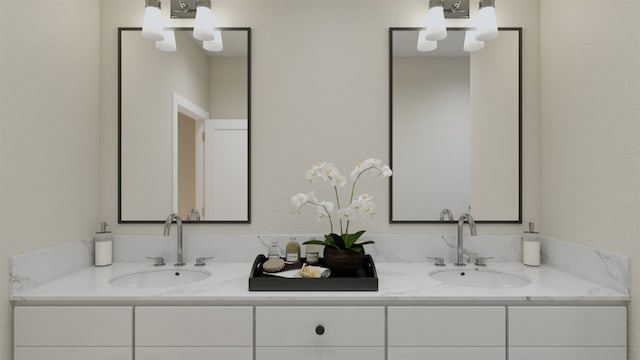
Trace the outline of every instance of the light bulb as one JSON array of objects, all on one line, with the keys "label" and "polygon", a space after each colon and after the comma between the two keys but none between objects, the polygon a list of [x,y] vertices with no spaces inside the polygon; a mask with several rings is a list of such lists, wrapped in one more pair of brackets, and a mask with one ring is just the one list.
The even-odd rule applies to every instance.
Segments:
[{"label": "light bulb", "polygon": [[[494,39],[498,36],[497,21],[494,4],[489,1],[490,5],[484,6],[480,8],[479,14],[476,20],[477,21],[476,38],[479,41],[485,41]],[[481,2],[481,6],[484,4]]]},{"label": "light bulb", "polygon": [[439,0],[430,0],[430,7],[427,14],[425,26],[426,30],[426,40],[436,41],[444,39],[447,35],[446,24],[444,15],[443,2]]},{"label": "light bulb", "polygon": [[193,34],[194,38],[204,41],[209,41],[214,40],[215,36],[214,31],[215,24],[214,23],[214,19],[210,8],[205,6],[198,6],[196,10],[196,18],[195,18]]},{"label": "light bulb", "polygon": [[426,31],[422,30],[424,31],[419,31],[419,33],[417,45],[417,50],[421,52],[425,52],[432,51],[436,49],[437,49],[437,42],[435,41],[431,41],[426,39]]},{"label": "light bulb", "polygon": [[164,32],[164,39],[161,41],[157,41],[155,44],[156,49],[167,52],[174,52],[178,49],[177,48],[175,37],[175,34],[173,30],[168,30]]},{"label": "light bulb", "polygon": [[208,51],[214,52],[218,52],[223,50],[223,44],[222,40],[221,31],[215,31],[215,39],[213,40],[203,42],[203,48]]},{"label": "light bulb", "polygon": [[155,6],[146,6],[145,9],[144,14],[142,34],[144,38],[149,40],[156,41],[160,41],[164,39],[164,32],[163,25],[160,8]]},{"label": "light bulb", "polygon": [[471,30],[467,30],[465,34],[464,44],[463,46],[463,50],[467,52],[472,52],[480,50],[484,48],[485,44],[483,41],[478,41],[476,38],[476,31]]}]

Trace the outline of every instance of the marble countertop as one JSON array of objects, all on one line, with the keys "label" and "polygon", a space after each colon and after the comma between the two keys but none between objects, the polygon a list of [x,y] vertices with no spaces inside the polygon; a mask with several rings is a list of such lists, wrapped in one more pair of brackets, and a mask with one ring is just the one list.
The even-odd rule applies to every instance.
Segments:
[{"label": "marble countertop", "polygon": [[[54,304],[113,305],[138,304],[169,305],[187,303],[193,305],[249,304],[254,305],[281,304],[372,304],[401,305],[466,303],[479,304],[516,304],[541,303],[549,304],[560,303],[619,304],[629,302],[629,296],[546,265],[534,268],[517,263],[491,263],[487,268],[525,276],[532,282],[524,287],[493,289],[464,287],[443,283],[428,276],[431,271],[443,269],[428,263],[415,262],[409,263],[398,263],[384,262],[376,264],[379,281],[379,290],[375,292],[248,292],[248,278],[252,264],[239,262],[221,263],[212,262],[198,269],[205,269],[213,274],[205,280],[175,287],[138,289],[117,287],[108,283],[112,277],[126,273],[155,269],[148,263],[116,263],[107,267],[88,267],[65,276],[24,291],[14,293],[9,299],[16,304]],[[190,269],[194,266],[187,266],[182,269]],[[444,269],[454,268],[451,264]],[[169,265],[162,269],[172,269]]]}]

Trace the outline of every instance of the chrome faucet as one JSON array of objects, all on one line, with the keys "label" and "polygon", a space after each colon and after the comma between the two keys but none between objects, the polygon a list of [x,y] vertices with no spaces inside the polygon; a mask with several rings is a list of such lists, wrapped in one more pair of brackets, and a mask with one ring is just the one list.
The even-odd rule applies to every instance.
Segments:
[{"label": "chrome faucet", "polygon": [[177,214],[173,213],[168,216],[165,222],[164,227],[164,236],[170,236],[170,230],[172,222],[175,221],[177,225],[177,258],[176,262],[173,266],[183,266],[186,264],[183,260],[183,247],[182,232],[183,234],[182,226],[183,226],[181,218]]},{"label": "chrome faucet", "polygon": [[470,232],[473,237],[477,235],[476,229],[475,222],[473,218],[470,214],[466,213],[459,217],[457,228],[457,260],[455,264],[457,266],[465,266],[464,258],[463,239],[463,229],[465,221],[469,222]]},{"label": "chrome faucet", "polygon": [[[187,220],[189,221],[193,220],[198,221],[201,221],[201,215],[199,211],[197,209],[193,208],[188,212],[187,216]],[[192,218],[193,216],[193,219]]]},{"label": "chrome faucet", "polygon": [[441,222],[445,221],[445,217],[448,221],[453,221],[454,217],[452,212],[448,209],[446,208],[442,210],[440,214],[440,220]]}]

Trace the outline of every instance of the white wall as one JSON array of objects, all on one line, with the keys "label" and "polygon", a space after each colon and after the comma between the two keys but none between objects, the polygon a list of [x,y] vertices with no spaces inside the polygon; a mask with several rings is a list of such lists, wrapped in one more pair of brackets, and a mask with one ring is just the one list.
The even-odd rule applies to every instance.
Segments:
[{"label": "white wall", "polygon": [[247,119],[248,114],[247,107],[248,100],[247,71],[247,58],[226,57],[216,58],[214,57],[209,59],[209,111],[211,119]]},{"label": "white wall", "polygon": [[[294,1],[290,0],[219,0],[213,6],[224,26],[248,26],[252,28],[252,225],[211,225],[186,228],[185,233],[311,233],[328,231],[314,219],[314,214],[294,215],[289,199],[294,193],[312,190],[304,178],[304,171],[317,161],[325,160],[334,162],[346,174],[356,162],[372,156],[388,160],[388,28],[396,26],[418,26],[426,10],[423,0],[327,0]],[[538,2],[515,0],[503,3],[497,10],[501,26],[524,26],[524,131],[527,137],[524,143],[525,180],[524,185],[524,221],[538,221],[538,158],[537,154],[539,94],[538,47]],[[115,52],[117,47],[115,34],[117,26],[140,26],[143,9],[132,8],[127,0],[104,0],[102,4],[102,132],[103,136],[102,161],[104,174],[115,174],[117,146],[115,134],[117,121],[115,92],[117,81]],[[375,195],[377,215],[374,219],[353,224],[374,233],[456,233],[452,226],[423,226],[389,225],[388,220],[388,182],[370,179],[363,182],[361,189]],[[105,177],[102,186],[101,216],[114,221],[117,211],[116,176]],[[162,229],[152,225],[121,225],[113,230],[122,233],[158,233]],[[514,233],[523,230],[519,225],[484,225],[479,228],[480,233]],[[449,25],[465,26],[467,21],[456,21]],[[190,26],[191,22],[174,22],[179,26]]]},{"label": "white wall", "polygon": [[12,314],[8,300],[9,290],[8,257],[74,240],[88,238],[95,232],[99,222],[98,206],[99,200],[99,100],[99,4],[98,0],[3,0],[0,15],[0,206],[0,336],[0,359],[11,360],[12,338],[11,324]]},{"label": "white wall", "polygon": [[[542,89],[541,146],[542,226],[540,230],[552,237],[632,256],[632,269],[637,269],[640,264],[640,29],[640,2],[633,0],[598,1],[594,0],[541,0],[541,57]],[[632,298],[630,316],[630,359],[640,359],[640,308],[638,301],[640,294],[640,278],[637,271],[632,272]],[[614,15],[610,9],[621,9]]]}]

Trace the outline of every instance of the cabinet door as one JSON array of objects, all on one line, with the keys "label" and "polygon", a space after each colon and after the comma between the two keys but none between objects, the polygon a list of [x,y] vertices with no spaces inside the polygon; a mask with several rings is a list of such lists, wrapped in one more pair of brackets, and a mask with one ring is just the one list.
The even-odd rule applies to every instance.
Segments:
[{"label": "cabinet door", "polygon": [[582,346],[601,347],[625,347],[627,338],[626,323],[626,307],[589,306],[585,307],[565,306],[563,307],[509,307],[509,346],[518,347],[578,347]]},{"label": "cabinet door", "polygon": [[256,346],[327,346],[364,347],[385,345],[385,316],[384,307],[302,307],[256,307]]},{"label": "cabinet door", "polygon": [[256,347],[256,360],[385,360],[385,351],[384,347]]},{"label": "cabinet door", "polygon": [[142,306],[135,309],[136,327],[135,325],[136,347],[167,347],[171,346],[198,347],[251,347],[253,343],[253,309],[249,307],[209,307],[205,306],[199,307],[148,307]]},{"label": "cabinet door", "polygon": [[434,307],[388,307],[388,346],[428,347],[432,346],[451,347],[504,347],[506,343],[506,307],[468,307],[464,306],[450,307],[432,306]]},{"label": "cabinet door", "polygon": [[236,360],[253,360],[253,347],[136,347],[135,354],[135,360],[198,360],[213,359]]},{"label": "cabinet door", "polygon": [[132,352],[131,347],[16,347],[14,351],[14,360],[85,360],[89,359],[94,360],[132,360]]},{"label": "cabinet door", "polygon": [[14,308],[14,346],[19,347],[39,346],[64,347],[84,346],[105,347],[121,347],[132,346],[132,307],[68,307],[62,306],[44,307],[27,307],[19,306]]},{"label": "cabinet door", "polygon": [[463,359],[484,360],[506,360],[506,352],[505,347],[389,347],[388,354],[388,360],[425,360],[429,359],[446,360],[459,360]]},{"label": "cabinet door", "polygon": [[509,349],[509,360],[597,360],[627,360],[627,352],[625,347],[515,347]]}]

